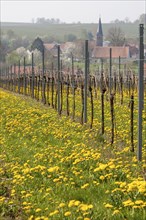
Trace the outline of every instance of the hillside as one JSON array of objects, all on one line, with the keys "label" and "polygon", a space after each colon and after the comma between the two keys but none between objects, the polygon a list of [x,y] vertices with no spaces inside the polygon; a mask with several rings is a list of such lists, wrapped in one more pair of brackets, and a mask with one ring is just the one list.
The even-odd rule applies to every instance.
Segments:
[{"label": "hillside", "polygon": [[[95,36],[97,30],[98,24],[93,23],[91,24],[43,24],[21,23],[6,22],[2,22],[1,25],[1,29],[3,33],[6,33],[10,29],[14,31],[16,35],[21,36],[19,37],[26,36],[30,39],[34,39],[37,36],[44,36],[48,37],[52,36],[56,37],[61,40],[63,40],[65,35],[69,34],[73,34],[77,36],[77,38],[82,38],[84,32],[87,31],[91,31],[94,35]],[[122,29],[125,32],[126,38],[136,38],[138,37],[138,33],[139,27],[135,24],[120,24],[104,23],[103,25],[102,23],[104,36],[106,36],[107,33],[109,28],[116,25]]]}]

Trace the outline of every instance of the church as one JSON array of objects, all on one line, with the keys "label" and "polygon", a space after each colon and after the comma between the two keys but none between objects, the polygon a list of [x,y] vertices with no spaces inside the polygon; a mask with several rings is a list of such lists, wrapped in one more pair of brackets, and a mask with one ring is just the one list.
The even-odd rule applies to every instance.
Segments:
[{"label": "church", "polygon": [[110,56],[110,47],[112,50],[112,58],[117,59],[119,58],[119,56],[124,59],[125,58],[130,58],[130,54],[129,47],[127,46],[103,46],[103,33],[101,19],[100,17],[99,20],[98,29],[96,35],[95,45],[93,49],[92,56],[93,58],[102,59],[108,59]]}]

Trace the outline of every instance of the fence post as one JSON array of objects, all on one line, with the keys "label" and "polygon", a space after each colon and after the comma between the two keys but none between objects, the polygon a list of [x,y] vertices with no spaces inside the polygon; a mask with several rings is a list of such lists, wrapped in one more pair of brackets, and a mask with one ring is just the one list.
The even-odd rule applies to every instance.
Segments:
[{"label": "fence post", "polygon": [[31,87],[32,91],[32,98],[34,98],[34,54],[32,52],[32,80],[31,84],[32,88]]},{"label": "fence post", "polygon": [[119,76],[120,78],[121,66],[121,57],[119,55]]},{"label": "fence post", "polygon": [[140,162],[142,159],[142,113],[143,107],[144,91],[144,45],[143,40],[144,30],[144,26],[145,25],[141,24],[139,26],[139,73],[138,90],[138,122],[138,152],[137,157]]},{"label": "fence post", "polygon": [[109,90],[111,95],[111,89],[112,91],[111,85],[112,87],[111,83],[112,69],[112,48],[110,48],[110,65],[109,78]]},{"label": "fence post", "polygon": [[87,123],[87,88],[88,74],[88,60],[89,56],[88,51],[88,40],[86,40],[85,43],[85,73],[84,88],[84,123]]},{"label": "fence post", "polygon": [[18,74],[18,92],[20,95],[20,61],[19,59],[19,63]]},{"label": "fence post", "polygon": [[25,65],[25,56],[24,58],[24,64],[23,77],[23,94],[26,95],[26,80],[25,67],[26,63]]},{"label": "fence post", "polygon": [[111,146],[114,142],[114,122],[115,124],[114,119],[114,94],[111,93],[110,96],[110,101],[111,115]]},{"label": "fence post", "polygon": [[42,54],[42,101],[45,105],[46,103],[45,90],[45,76],[44,78],[45,74],[45,51],[43,47]]},{"label": "fence post", "polygon": [[130,105],[131,109],[130,113],[131,112],[130,114],[131,118],[130,116],[131,120],[131,152],[134,152],[134,138],[133,140],[134,136],[134,126],[133,122],[134,116],[134,96],[132,93],[131,98]]},{"label": "fence post", "polygon": [[74,76],[74,58],[72,53],[71,54],[72,67],[72,76]]},{"label": "fence post", "polygon": [[58,45],[58,113],[60,116],[60,45]]},{"label": "fence post", "polygon": [[13,86],[12,85],[12,68],[13,68],[11,64],[10,71],[10,90],[12,91]]}]

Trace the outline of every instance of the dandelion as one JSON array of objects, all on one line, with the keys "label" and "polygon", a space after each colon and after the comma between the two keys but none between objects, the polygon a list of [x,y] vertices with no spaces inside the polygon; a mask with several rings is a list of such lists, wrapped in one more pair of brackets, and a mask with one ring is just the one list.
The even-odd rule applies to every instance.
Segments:
[{"label": "dandelion", "polygon": [[61,208],[65,207],[65,203],[60,203],[58,207]]},{"label": "dandelion", "polygon": [[36,211],[36,213],[42,211],[40,210],[42,209],[38,208],[34,211]]},{"label": "dandelion", "polygon": [[105,178],[102,174],[99,178],[100,180],[104,180]]},{"label": "dandelion", "polygon": [[5,197],[0,196],[0,203],[3,203],[5,199]]},{"label": "dandelion", "polygon": [[142,200],[138,200],[134,202],[136,203],[134,204],[138,205],[142,205],[144,202]]},{"label": "dandelion", "polygon": [[57,166],[53,167],[50,167],[48,170],[48,172],[53,173],[53,172],[57,172],[59,169],[59,167]]},{"label": "dandelion", "polygon": [[60,211],[56,210],[55,211],[50,213],[49,216],[52,216],[58,214],[59,212]]},{"label": "dandelion", "polygon": [[108,203],[106,205],[105,203],[105,208],[113,208],[113,205],[112,205]]},{"label": "dandelion", "polygon": [[117,209],[118,210],[114,210],[112,214],[112,215],[116,215],[120,213],[121,212]]},{"label": "dandelion", "polygon": [[34,216],[32,215],[27,219],[29,220],[33,220],[34,218]]},{"label": "dandelion", "polygon": [[69,215],[70,217],[71,213],[72,212],[68,211],[64,213],[64,216],[68,217]]},{"label": "dandelion", "polygon": [[123,204],[125,207],[129,206],[133,206],[134,205],[134,201],[133,203],[130,199],[125,201],[124,200]]},{"label": "dandelion", "polygon": [[91,204],[89,205],[85,204],[81,204],[79,207],[81,211],[84,211],[82,212],[89,210],[87,209],[92,209],[93,207],[93,205]]},{"label": "dandelion", "polygon": [[81,202],[79,201],[75,201],[74,204],[75,206],[79,206]]},{"label": "dandelion", "polygon": [[89,185],[89,183],[86,183],[88,184],[83,184],[85,185],[81,186],[81,189],[84,189],[88,187]]}]

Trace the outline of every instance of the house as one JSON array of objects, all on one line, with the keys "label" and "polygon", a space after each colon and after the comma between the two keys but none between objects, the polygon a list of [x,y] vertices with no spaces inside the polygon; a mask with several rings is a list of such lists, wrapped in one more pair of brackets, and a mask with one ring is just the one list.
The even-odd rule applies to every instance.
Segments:
[{"label": "house", "polygon": [[[57,57],[58,49],[58,44],[56,43],[44,43],[43,46],[44,44],[45,51],[50,53],[53,57]],[[61,49],[60,52],[61,53],[62,53]]]},{"label": "house", "polygon": [[112,58],[116,59],[120,57],[119,56],[122,58],[130,58],[130,54],[129,47],[114,47],[116,46],[112,47],[102,47],[97,46],[99,47],[96,46],[93,51],[92,53],[92,57],[99,59],[108,59],[110,56],[110,48],[112,49]]},{"label": "house", "polygon": [[130,58],[130,51],[128,46],[111,46],[113,47],[106,45],[107,46],[102,46],[104,45],[103,42],[103,35],[101,19],[99,17],[99,24],[96,36],[96,44],[93,50],[92,54],[92,58],[103,59],[108,59],[110,56],[110,47],[112,50],[112,58],[117,59],[118,59],[120,55],[121,58]]}]

